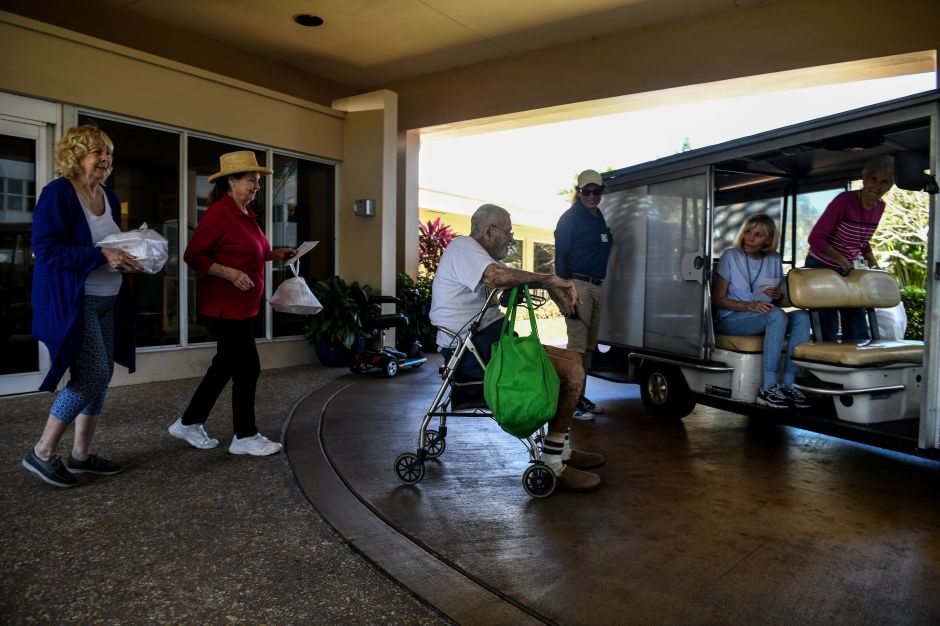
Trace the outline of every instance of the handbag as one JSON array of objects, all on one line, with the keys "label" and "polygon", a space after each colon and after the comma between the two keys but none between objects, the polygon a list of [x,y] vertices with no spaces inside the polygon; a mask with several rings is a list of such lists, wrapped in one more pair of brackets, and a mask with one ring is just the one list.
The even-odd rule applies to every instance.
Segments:
[{"label": "handbag", "polygon": [[513,336],[519,287],[515,287],[510,294],[507,312],[498,341],[493,345],[491,358],[484,371],[484,397],[497,422],[504,431],[519,438],[526,438],[554,417],[557,408],[560,380],[539,339],[532,302],[527,285],[523,285],[531,326],[531,335],[524,337]]},{"label": "handbag", "polygon": [[312,292],[304,279],[298,276],[298,263],[288,264],[294,274],[294,278],[289,278],[280,284],[270,300],[273,309],[278,312],[305,315],[313,315],[319,313],[323,308]]}]

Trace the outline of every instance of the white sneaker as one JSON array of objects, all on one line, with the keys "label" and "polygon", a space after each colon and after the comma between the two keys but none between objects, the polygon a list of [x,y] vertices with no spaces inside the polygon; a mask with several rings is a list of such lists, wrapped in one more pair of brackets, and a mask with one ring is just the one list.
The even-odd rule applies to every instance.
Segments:
[{"label": "white sneaker", "polygon": [[168,427],[169,434],[185,441],[199,449],[209,449],[217,447],[220,442],[216,439],[208,436],[202,424],[183,425],[179,417],[175,422]]},{"label": "white sneaker", "polygon": [[256,456],[264,456],[274,454],[278,452],[282,449],[282,444],[272,441],[258,432],[250,437],[242,438],[234,437],[228,451],[233,454],[246,454]]},{"label": "white sneaker", "polygon": [[572,415],[573,419],[584,421],[593,421],[595,416],[592,412],[576,409]]}]

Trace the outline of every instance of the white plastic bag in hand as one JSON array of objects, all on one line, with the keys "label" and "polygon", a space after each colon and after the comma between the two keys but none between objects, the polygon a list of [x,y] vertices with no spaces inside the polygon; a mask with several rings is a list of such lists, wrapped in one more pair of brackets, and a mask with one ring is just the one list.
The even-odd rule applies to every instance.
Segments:
[{"label": "white plastic bag in hand", "polygon": [[270,302],[275,311],[285,313],[313,315],[319,313],[323,308],[312,292],[304,279],[298,276],[298,264],[289,264],[295,276],[283,281],[272,296]]},{"label": "white plastic bag in hand", "polygon": [[138,229],[109,235],[97,244],[99,247],[117,249],[122,250],[134,258],[142,266],[144,273],[155,274],[162,270],[168,259],[168,240],[158,232],[148,228],[146,221]]}]

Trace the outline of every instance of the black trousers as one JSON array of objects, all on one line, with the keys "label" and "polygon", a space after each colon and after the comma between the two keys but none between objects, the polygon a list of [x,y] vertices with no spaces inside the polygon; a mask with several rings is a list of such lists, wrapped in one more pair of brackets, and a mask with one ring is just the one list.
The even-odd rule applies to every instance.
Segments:
[{"label": "black trousers", "polygon": [[208,419],[216,401],[228,382],[232,380],[233,431],[238,438],[251,437],[258,432],[255,423],[255,403],[256,387],[260,372],[260,362],[253,332],[251,319],[241,320],[216,319],[213,324],[217,339],[217,353],[194,394],[181,420],[184,425],[203,423]]}]

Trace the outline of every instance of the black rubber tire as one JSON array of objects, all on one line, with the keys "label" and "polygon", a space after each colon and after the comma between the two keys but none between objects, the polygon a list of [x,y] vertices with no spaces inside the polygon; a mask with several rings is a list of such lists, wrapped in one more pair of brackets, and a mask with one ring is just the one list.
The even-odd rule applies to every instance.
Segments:
[{"label": "black rubber tire", "polygon": [[419,461],[417,455],[410,453],[403,453],[395,460],[395,471],[396,475],[401,482],[410,485],[416,484],[422,480],[425,474],[425,465]]},{"label": "black rubber tire", "polygon": [[641,399],[648,413],[658,418],[675,420],[684,418],[694,410],[696,403],[680,370],[673,366],[653,362],[645,364],[641,370],[640,381]]},{"label": "black rubber tire", "polygon": [[555,474],[552,470],[542,463],[537,463],[529,466],[524,472],[522,479],[523,486],[526,492],[533,498],[545,498],[549,496],[554,492],[557,482]]},{"label": "black rubber tire", "polygon": [[388,357],[383,360],[382,367],[382,375],[387,378],[391,378],[395,376],[399,370],[399,365],[397,360],[390,357]]},{"label": "black rubber tire", "polygon": [[424,444],[428,458],[436,458],[442,455],[446,448],[446,439],[436,430],[427,430],[425,433],[425,439]]}]

